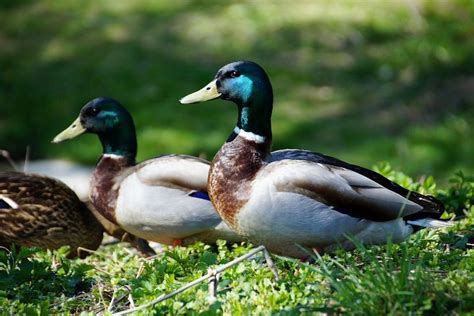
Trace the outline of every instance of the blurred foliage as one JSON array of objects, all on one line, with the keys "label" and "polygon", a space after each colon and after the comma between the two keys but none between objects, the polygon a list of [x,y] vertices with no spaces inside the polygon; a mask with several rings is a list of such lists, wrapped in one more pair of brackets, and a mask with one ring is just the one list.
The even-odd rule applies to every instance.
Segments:
[{"label": "blurred foliage", "polygon": [[94,164],[101,150],[95,137],[87,136],[63,145],[51,145],[50,140],[76,117],[81,106],[96,96],[111,96],[117,98],[133,113],[138,129],[140,160],[164,153],[184,153],[212,158],[233,127],[236,114],[233,106],[221,100],[201,105],[184,106],[176,102],[179,98],[209,82],[219,67],[234,59],[250,59],[261,63],[270,75],[275,89],[274,126],[274,149],[294,147],[323,152],[357,164],[369,166],[383,159],[412,175],[432,174],[443,182],[456,170],[474,173],[473,155],[474,83],[474,3],[468,0],[438,1],[384,1],[372,0],[275,2],[268,0],[249,2],[191,1],[112,1],[108,0],[86,1],[0,1],[0,147],[10,150],[17,159],[23,157],[26,146],[30,144],[34,158],[67,158]]},{"label": "blurred foliage", "polygon": [[458,213],[462,212],[466,212],[473,208],[474,208],[474,176],[466,176],[460,171],[455,174],[455,176],[449,180],[451,184],[448,190],[440,192],[438,197],[445,205],[446,209]]}]

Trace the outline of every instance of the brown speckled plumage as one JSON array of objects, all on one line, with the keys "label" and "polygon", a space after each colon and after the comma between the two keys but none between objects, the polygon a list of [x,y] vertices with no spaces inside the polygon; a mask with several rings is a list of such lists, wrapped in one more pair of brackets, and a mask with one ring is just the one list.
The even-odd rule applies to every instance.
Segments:
[{"label": "brown speckled plumage", "polygon": [[264,143],[256,143],[239,136],[233,135],[222,147],[213,160],[209,174],[208,185],[210,198],[221,217],[235,230],[239,230],[235,218],[238,211],[248,200],[251,188],[252,181],[259,170],[265,163],[265,155],[270,149],[271,140]]},{"label": "brown speckled plumage", "polygon": [[[82,203],[73,191],[60,181],[43,176],[18,172],[0,172],[0,197],[11,199],[17,204],[18,208],[0,208],[0,246],[8,248],[13,244],[24,246],[33,246],[50,249],[55,249],[68,244],[71,248],[70,257],[76,256],[78,247],[94,250],[98,248],[102,240],[103,234],[103,228],[84,203]],[[80,251],[79,256],[84,257],[88,253]]]}]

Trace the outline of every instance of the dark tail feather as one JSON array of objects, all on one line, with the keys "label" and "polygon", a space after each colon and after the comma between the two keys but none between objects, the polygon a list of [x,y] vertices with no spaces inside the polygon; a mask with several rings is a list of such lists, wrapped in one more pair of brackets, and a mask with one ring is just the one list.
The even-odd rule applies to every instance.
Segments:
[{"label": "dark tail feather", "polygon": [[436,198],[432,196],[419,194],[419,193],[411,191],[409,195],[408,199],[422,206],[423,206],[423,210],[420,212],[422,213],[441,214],[443,213],[445,209],[444,205],[441,201]]},{"label": "dark tail feather", "polygon": [[415,192],[410,192],[409,199],[424,207],[422,211],[406,216],[404,218],[408,224],[413,226],[414,230],[417,231],[423,228],[442,228],[454,226],[454,222],[452,221],[441,220],[440,218],[443,213],[445,209],[443,203],[434,197],[420,194]]},{"label": "dark tail feather", "polygon": [[415,192],[410,192],[408,199],[418,204],[424,208],[416,213],[404,216],[405,221],[415,221],[424,219],[433,220],[439,220],[443,213],[445,209],[444,204],[439,200],[432,196],[423,195]]}]

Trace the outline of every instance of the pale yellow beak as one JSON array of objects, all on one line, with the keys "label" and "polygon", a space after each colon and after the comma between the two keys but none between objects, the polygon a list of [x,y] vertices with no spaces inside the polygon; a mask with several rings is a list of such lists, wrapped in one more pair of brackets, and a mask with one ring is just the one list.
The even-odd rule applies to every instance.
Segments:
[{"label": "pale yellow beak", "polygon": [[213,80],[203,88],[180,99],[180,103],[183,104],[188,104],[202,102],[210,100],[215,99],[221,96],[221,92],[218,92],[216,84],[216,80]]},{"label": "pale yellow beak", "polygon": [[59,143],[66,140],[71,139],[79,135],[83,134],[86,130],[83,126],[80,121],[80,117],[78,117],[70,126],[56,136],[52,141],[52,143]]}]

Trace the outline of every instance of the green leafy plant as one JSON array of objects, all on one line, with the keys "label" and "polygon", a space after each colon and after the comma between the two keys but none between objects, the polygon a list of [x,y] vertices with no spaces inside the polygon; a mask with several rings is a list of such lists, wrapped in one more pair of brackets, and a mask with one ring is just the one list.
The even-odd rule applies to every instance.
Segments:
[{"label": "green leafy plant", "polygon": [[[252,260],[242,262],[221,273],[216,299],[209,299],[208,283],[202,283],[172,298],[137,313],[145,315],[152,314],[294,314],[321,312],[337,314],[458,314],[474,312],[474,212],[472,204],[474,189],[472,178],[461,173],[456,173],[446,190],[438,189],[433,178],[429,177],[416,181],[384,163],[374,168],[398,183],[421,192],[434,195],[443,200],[449,213],[456,214],[456,225],[448,229],[438,230],[421,230],[403,243],[378,246],[358,245],[354,251],[338,250],[334,253],[315,257],[313,264],[281,257],[273,257],[281,278],[276,282],[262,255],[258,255]],[[220,241],[215,247],[197,243],[188,247],[165,248],[154,258],[143,258],[122,244],[103,246],[84,260],[66,258],[67,248],[52,252],[23,248],[0,252],[0,315],[21,314],[36,315],[52,313],[76,313],[84,311],[95,313],[117,312],[147,303],[164,294],[169,293],[208,273],[208,269],[219,266],[248,252],[253,246],[247,243],[233,244]]]},{"label": "green leafy plant", "polygon": [[10,312],[20,314],[34,312],[41,313],[46,310],[85,308],[80,304],[76,306],[68,302],[68,298],[75,297],[90,290],[93,284],[93,279],[85,276],[92,267],[79,261],[70,260],[66,259],[67,249],[63,248],[55,252],[44,252],[34,248],[22,248],[18,249],[14,248],[10,251],[0,251],[0,306],[9,306]]},{"label": "green leafy plant", "polygon": [[439,192],[439,197],[445,205],[447,210],[460,214],[465,213],[472,209],[474,205],[474,176],[466,176],[462,171],[458,171],[449,181],[451,185],[448,190]]}]

